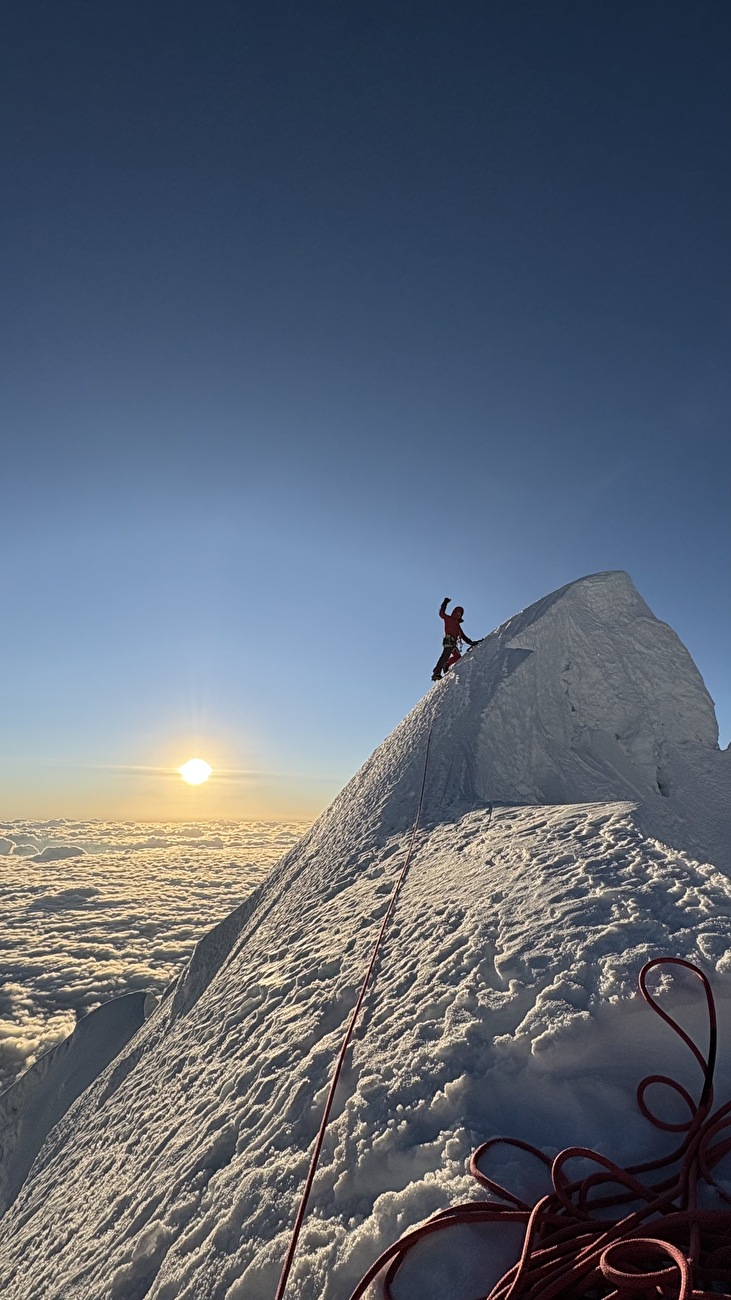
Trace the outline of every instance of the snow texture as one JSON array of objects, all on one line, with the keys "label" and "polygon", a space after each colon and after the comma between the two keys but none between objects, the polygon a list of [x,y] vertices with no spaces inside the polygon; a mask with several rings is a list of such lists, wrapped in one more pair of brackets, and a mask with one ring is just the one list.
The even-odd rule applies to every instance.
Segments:
[{"label": "snow texture", "polygon": [[[364,766],[320,820],[243,904],[200,942],[186,970],[145,1023],[49,1134],[0,1229],[0,1291],[15,1300],[272,1300],[334,1060],[408,843],[431,739],[423,813],[412,864],[386,939],[337,1097],[287,1293],[305,1300],[345,1298],[375,1256],[399,1234],[436,1210],[480,1193],[464,1169],[471,1148],[490,1136],[512,1133],[549,1151],[577,1142],[596,1147],[622,1162],[651,1157],[673,1145],[635,1113],[634,1086],[643,1074],[668,1070],[697,1094],[700,1073],[694,1060],[635,996],[637,972],[650,956],[689,957],[710,975],[719,1003],[721,1038],[717,1098],[731,1094],[731,890],[728,835],[728,752],[719,752],[712,703],[689,656],[671,630],[654,618],[624,573],[588,577],[551,595],[498,629],[436,685]],[[423,1244],[398,1277],[397,1300],[482,1294],[514,1259],[518,1240],[489,1228],[460,1229]],[[705,1042],[695,982],[681,977],[660,990],[663,1003]],[[498,1147],[492,1173],[523,1196],[543,1190],[515,1152]]]},{"label": "snow texture", "polygon": [[47,1134],[69,1107],[116,1055],[143,1023],[148,994],[134,993],[107,1002],[82,1019],[72,1034],[42,1057],[10,1088],[0,1095],[0,1213],[12,1202]]}]

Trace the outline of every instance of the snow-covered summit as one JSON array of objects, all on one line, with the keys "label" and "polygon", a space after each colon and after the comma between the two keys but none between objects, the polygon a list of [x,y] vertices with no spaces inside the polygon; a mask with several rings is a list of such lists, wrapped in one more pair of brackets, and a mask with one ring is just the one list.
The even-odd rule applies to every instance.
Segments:
[{"label": "snow-covered summit", "polygon": [[[408,844],[424,781],[423,810],[414,854],[338,1092],[287,1296],[303,1300],[345,1300],[374,1257],[408,1226],[476,1192],[464,1165],[476,1142],[507,1132],[551,1151],[574,1142],[593,1145],[622,1161],[654,1158],[669,1147],[635,1115],[634,1086],[647,1069],[669,1070],[695,1094],[698,1064],[680,1059],[664,1025],[637,1006],[636,975],[648,956],[686,956],[706,969],[720,998],[721,1047],[717,1097],[730,1094],[731,908],[724,778],[729,755],[718,750],[712,704],[689,656],[671,630],[654,618],[625,575],[609,572],[571,583],[500,627],[429,691],[265,882],[200,942],[189,965],[133,1038],[51,1131],[0,1229],[0,1293],[11,1300],[273,1300],[333,1064]],[[482,1295],[513,1258],[471,1231],[427,1248],[398,1279],[398,1300]],[[507,1148],[497,1155],[494,1176],[526,1195],[540,1192]],[[697,998],[679,981],[683,1023],[698,1032]]]},{"label": "snow-covered summit", "polygon": [[373,756],[332,807],[339,812],[356,798],[369,807],[386,786],[392,794],[382,804],[384,822],[395,830],[401,810],[408,821],[411,804],[393,796],[413,788],[423,756],[426,735],[433,722],[426,819],[437,821],[489,802],[543,804],[623,800],[640,801],[644,829],[703,858],[731,861],[731,811],[726,795],[731,777],[731,752],[720,753],[714,706],[694,662],[674,631],[654,616],[625,572],[613,571],[582,578],[552,593],[504,623],[458,663],[445,680],[433,688]]}]

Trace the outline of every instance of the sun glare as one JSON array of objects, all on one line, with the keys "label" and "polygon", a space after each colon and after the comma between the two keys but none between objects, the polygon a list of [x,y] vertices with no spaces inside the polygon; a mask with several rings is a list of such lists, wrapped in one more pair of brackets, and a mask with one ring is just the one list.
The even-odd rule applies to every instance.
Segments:
[{"label": "sun glare", "polygon": [[199,785],[208,780],[211,775],[213,770],[207,762],[199,758],[192,758],[177,769],[183,780],[192,785]]}]

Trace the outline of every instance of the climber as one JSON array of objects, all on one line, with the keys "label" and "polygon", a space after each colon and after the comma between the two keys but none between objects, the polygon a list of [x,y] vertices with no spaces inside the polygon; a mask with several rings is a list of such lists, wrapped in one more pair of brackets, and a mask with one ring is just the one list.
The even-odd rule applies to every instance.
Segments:
[{"label": "climber", "polygon": [[443,600],[439,610],[439,614],[444,623],[443,651],[432,673],[432,681],[441,680],[442,672],[446,673],[452,665],[461,658],[458,642],[465,642],[471,647],[477,645],[478,641],[473,641],[462,631],[461,624],[464,614],[464,609],[460,606],[455,606],[451,614],[446,613],[446,607],[450,601],[448,597]]}]

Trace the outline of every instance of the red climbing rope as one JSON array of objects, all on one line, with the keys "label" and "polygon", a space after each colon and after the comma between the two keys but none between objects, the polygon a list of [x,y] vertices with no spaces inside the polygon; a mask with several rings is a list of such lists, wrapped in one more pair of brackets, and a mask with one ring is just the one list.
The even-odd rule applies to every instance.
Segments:
[{"label": "red climbing rope", "polygon": [[427,737],[423,772],[418,804],[405,861],[393,888],[386,912],[372,951],[372,955],[347,1027],[336,1062],[297,1214],[295,1220],[286,1257],[282,1268],[274,1300],[281,1300],[285,1293],[321,1152],[327,1127],[339,1080],[358,1017],[371,981],[376,962],[388,925],[395,909],[399,894],[405,880],[412,858],[423,805],[434,720],[432,716]]},{"label": "red climbing rope", "polygon": [[[731,1300],[731,1210],[698,1208],[698,1185],[710,1185],[719,1199],[731,1206],[731,1198],[712,1176],[712,1171],[731,1150],[731,1101],[711,1113],[718,1029],[712,992],[706,976],[689,961],[662,956],[647,963],[639,974],[640,993],[651,1008],[675,1031],[694,1056],[703,1073],[703,1087],[697,1104],[682,1085],[666,1075],[651,1075],[640,1081],[636,1096],[641,1113],[658,1129],[685,1134],[680,1146],[663,1158],[624,1168],[591,1149],[571,1146],[551,1160],[535,1147],[518,1139],[494,1138],[482,1144],[470,1158],[470,1173],[497,1199],[470,1202],[442,1211],[404,1236],[379,1256],[349,1298],[359,1300],[382,1272],[382,1295],[393,1300],[392,1283],[413,1246],[426,1236],[458,1224],[486,1222],[519,1223],[526,1228],[520,1259],[491,1289],[486,1300],[605,1300]],[[703,984],[709,1016],[709,1044],[706,1056],[674,1019],[659,1006],[646,986],[649,971],[662,966],[680,966],[692,972]],[[479,1166],[488,1151],[502,1143],[529,1153],[550,1170],[553,1191],[532,1207],[486,1175]],[[664,1085],[680,1096],[688,1107],[689,1117],[680,1124],[661,1120],[649,1108],[644,1096],[651,1085]],[[599,1170],[575,1182],[568,1180],[564,1166],[576,1159],[592,1162]],[[623,1215],[618,1206],[640,1206]]]}]

